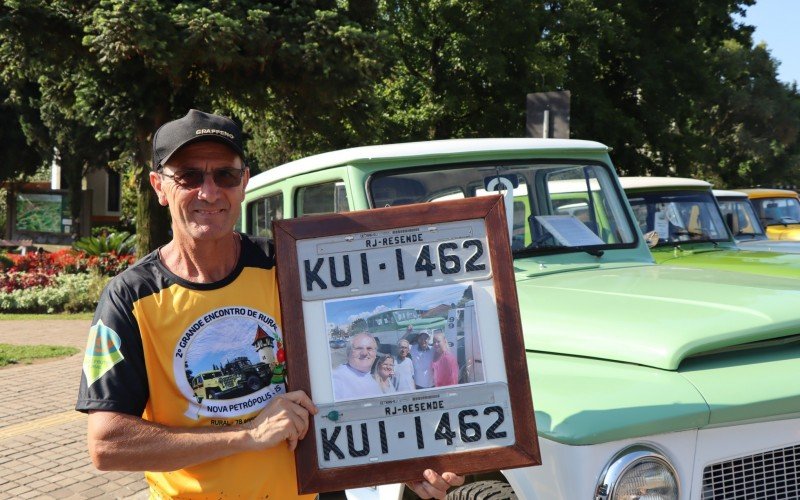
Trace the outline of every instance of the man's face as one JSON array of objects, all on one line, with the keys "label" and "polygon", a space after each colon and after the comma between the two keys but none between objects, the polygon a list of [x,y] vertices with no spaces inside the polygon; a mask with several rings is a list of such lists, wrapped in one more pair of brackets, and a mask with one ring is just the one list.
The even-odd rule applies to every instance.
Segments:
[{"label": "man's face", "polygon": [[352,347],[348,359],[348,364],[353,368],[362,372],[369,372],[377,356],[377,343],[370,335],[357,335],[352,342]]},{"label": "man's face", "polygon": [[[150,174],[150,181],[157,194],[160,203],[169,207],[172,218],[172,226],[175,240],[184,240],[189,239],[208,241],[218,240],[224,237],[229,238],[240,212],[246,185],[249,179],[249,170],[244,170],[241,183],[233,187],[220,187],[215,184],[213,171],[223,169],[243,169],[243,163],[238,154],[223,144],[212,141],[203,141],[185,146],[176,152],[163,167],[164,176],[155,171]],[[184,187],[168,175],[180,174],[189,169],[199,170],[205,172],[202,184],[196,187]]]},{"label": "man's face", "polygon": [[428,335],[426,334],[420,334],[417,339],[417,342],[419,349],[423,350],[427,350],[429,348],[428,343]]}]

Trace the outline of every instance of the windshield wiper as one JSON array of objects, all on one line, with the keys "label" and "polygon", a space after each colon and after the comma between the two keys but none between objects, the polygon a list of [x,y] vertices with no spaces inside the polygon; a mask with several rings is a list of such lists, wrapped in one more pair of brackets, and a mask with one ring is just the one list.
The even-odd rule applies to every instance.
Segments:
[{"label": "windshield wiper", "polygon": [[588,254],[598,258],[602,257],[604,255],[604,251],[603,250],[580,246],[575,246],[573,247],[568,247],[575,250],[582,251]]}]

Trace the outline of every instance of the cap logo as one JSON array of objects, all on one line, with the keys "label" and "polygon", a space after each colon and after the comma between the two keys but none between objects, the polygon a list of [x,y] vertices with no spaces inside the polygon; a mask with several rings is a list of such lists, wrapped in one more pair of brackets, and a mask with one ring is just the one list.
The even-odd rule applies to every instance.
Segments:
[{"label": "cap logo", "polygon": [[215,134],[220,135],[226,137],[230,139],[234,139],[234,135],[228,132],[222,130],[214,129],[197,129],[195,132],[196,135],[207,134]]}]

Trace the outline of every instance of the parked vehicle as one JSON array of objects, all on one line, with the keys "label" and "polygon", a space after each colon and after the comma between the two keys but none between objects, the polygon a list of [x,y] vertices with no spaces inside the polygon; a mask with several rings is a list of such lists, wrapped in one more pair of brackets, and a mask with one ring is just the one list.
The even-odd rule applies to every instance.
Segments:
[{"label": "parked vehicle", "polygon": [[366,318],[366,331],[372,335],[377,341],[379,346],[379,351],[396,354],[395,349],[401,338],[415,343],[416,336],[423,332],[431,336],[435,333],[443,331],[446,322],[444,318],[436,316],[423,319],[415,309],[404,308],[379,312]]},{"label": "parked vehicle", "polygon": [[742,249],[734,239],[729,230],[708,182],[686,178],[660,177],[621,177],[620,181],[631,205],[641,232],[650,236],[652,253],[657,263],[760,274],[772,276],[800,278],[800,256],[756,249]]},{"label": "parked vehicle", "polygon": [[797,192],[789,190],[775,189],[754,188],[752,189],[736,189],[749,197],[763,226],[765,227],[767,236],[771,239],[780,240],[800,240],[800,199]]},{"label": "parked vehicle", "polygon": [[739,191],[713,189],[713,193],[724,216],[726,223],[738,245],[744,249],[770,251],[786,253],[800,253],[800,242],[791,240],[779,240],[769,239],[763,228],[752,204],[746,194]]},{"label": "parked vehicle", "polygon": [[192,378],[191,385],[196,397],[201,400],[205,398],[210,399],[229,399],[254,392],[271,383],[272,375],[272,368],[268,364],[261,362],[253,364],[245,355],[223,363],[222,368],[201,372]]},{"label": "parked vehicle", "polygon": [[[283,217],[298,217],[314,213],[355,210],[484,195],[499,184],[507,207],[521,317],[543,464],[538,467],[513,469],[478,478],[487,481],[471,489],[503,489],[529,500],[650,498],[671,499],[776,498],[798,489],[797,458],[800,454],[800,382],[800,288],[796,279],[655,264],[619,184],[605,145],[588,141],[548,139],[470,139],[362,147],[316,155],[280,166],[253,177],[248,185],[242,220],[246,232],[259,235],[271,222],[264,207],[280,207]],[[719,214],[714,239],[729,238]]]}]

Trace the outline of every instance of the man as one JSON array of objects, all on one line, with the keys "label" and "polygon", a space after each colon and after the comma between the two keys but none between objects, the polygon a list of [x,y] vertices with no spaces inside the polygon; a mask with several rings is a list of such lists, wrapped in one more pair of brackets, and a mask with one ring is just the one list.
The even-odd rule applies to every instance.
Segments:
[{"label": "man", "polygon": [[[153,137],[153,169],[149,179],[160,203],[171,211],[173,239],[112,280],[101,295],[87,345],[77,409],[88,413],[88,447],[95,466],[102,470],[143,470],[150,486],[152,497],[297,498],[293,450],[308,431],[309,419],[318,409],[303,391],[287,393],[282,383],[246,385],[245,381],[265,372],[260,351],[282,341],[274,262],[257,244],[233,231],[249,178],[239,128],[229,119],[192,110],[184,117],[163,125]],[[463,483],[462,476],[425,470],[423,481],[408,485],[421,496],[443,498],[447,487]]]},{"label": "man", "polygon": [[332,375],[334,398],[337,401],[345,399],[375,397],[383,394],[379,384],[372,375],[371,370],[377,355],[377,342],[372,336],[366,333],[359,333],[348,340],[346,348],[347,362],[334,369]]},{"label": "man", "polygon": [[434,354],[430,348],[428,343],[429,335],[427,332],[423,332],[418,335],[416,345],[411,347],[411,357],[414,369],[414,378],[416,389],[427,389],[434,386],[434,381],[431,366]]}]

